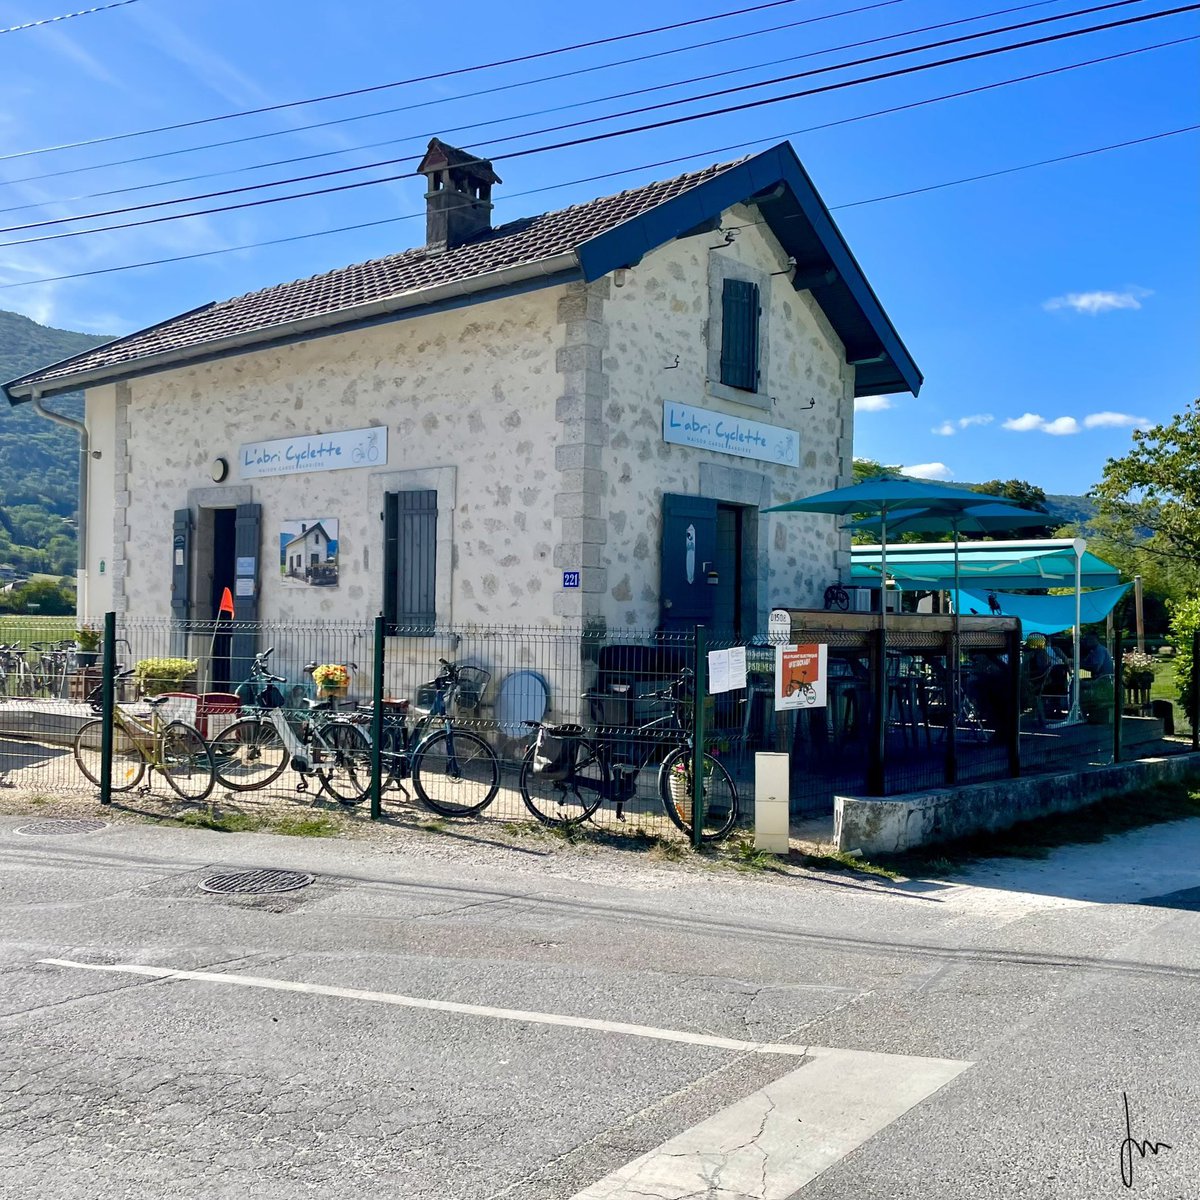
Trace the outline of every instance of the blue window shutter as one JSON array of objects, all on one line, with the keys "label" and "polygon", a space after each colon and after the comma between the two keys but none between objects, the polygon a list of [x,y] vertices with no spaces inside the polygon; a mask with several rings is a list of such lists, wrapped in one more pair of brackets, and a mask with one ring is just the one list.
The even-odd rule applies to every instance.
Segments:
[{"label": "blue window shutter", "polygon": [[758,391],[759,291],[758,285],[743,280],[728,278],[723,283],[722,308],[721,384],[749,391]]},{"label": "blue window shutter", "polygon": [[191,547],[193,519],[191,510],[186,508],[174,511],[172,549],[172,570],[171,603],[172,617],[178,621],[186,621],[190,616],[191,594]]},{"label": "blue window shutter", "polygon": [[385,562],[384,614],[390,628],[412,634],[432,633],[436,622],[436,568],[437,492],[433,490],[388,493],[385,502]]}]

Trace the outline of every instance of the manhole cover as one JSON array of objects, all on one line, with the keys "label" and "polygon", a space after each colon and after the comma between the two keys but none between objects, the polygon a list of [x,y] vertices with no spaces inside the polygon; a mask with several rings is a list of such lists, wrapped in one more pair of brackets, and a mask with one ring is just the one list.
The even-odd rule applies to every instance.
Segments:
[{"label": "manhole cover", "polygon": [[226,895],[283,893],[306,887],[315,882],[315,874],[277,869],[251,869],[223,872],[207,877],[199,883],[200,889],[210,893]]},{"label": "manhole cover", "polygon": [[106,828],[107,822],[97,820],[61,818],[63,819],[47,819],[20,827],[15,831],[20,834],[33,836],[44,835],[63,835],[89,833]]}]

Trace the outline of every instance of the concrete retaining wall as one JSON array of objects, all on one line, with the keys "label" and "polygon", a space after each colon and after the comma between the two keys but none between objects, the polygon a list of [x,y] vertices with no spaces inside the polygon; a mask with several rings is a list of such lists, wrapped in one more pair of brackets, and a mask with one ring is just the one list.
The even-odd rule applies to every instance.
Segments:
[{"label": "concrete retaining wall", "polygon": [[1098,801],[1103,795],[1124,792],[1158,782],[1200,775],[1200,755],[1185,753],[1060,774],[1046,774],[882,798],[835,796],[835,841],[840,851],[861,850],[865,856],[897,853],[974,834],[1007,829],[1017,823],[1056,812],[1077,809]]}]

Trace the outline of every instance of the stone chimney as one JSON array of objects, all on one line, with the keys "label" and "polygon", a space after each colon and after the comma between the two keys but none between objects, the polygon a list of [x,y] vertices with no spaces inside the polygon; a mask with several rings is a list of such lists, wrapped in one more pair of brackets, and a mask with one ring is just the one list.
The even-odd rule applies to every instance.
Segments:
[{"label": "stone chimney", "polygon": [[502,182],[493,170],[490,161],[480,159],[466,151],[449,146],[433,137],[416,172],[427,177],[427,253],[439,253],[459,246],[491,228],[491,186]]}]

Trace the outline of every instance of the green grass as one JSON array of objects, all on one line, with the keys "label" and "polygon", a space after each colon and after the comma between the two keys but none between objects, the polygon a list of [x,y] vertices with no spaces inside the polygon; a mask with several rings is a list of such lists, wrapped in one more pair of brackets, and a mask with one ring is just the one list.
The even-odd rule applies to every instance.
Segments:
[{"label": "green grass", "polygon": [[902,873],[892,867],[879,862],[873,862],[845,852],[831,849],[829,851],[812,854],[805,854],[800,857],[800,865],[814,870],[841,871],[848,870],[890,879],[899,879]]},{"label": "green grass", "polygon": [[1175,736],[1180,737],[1190,737],[1192,730],[1189,715],[1184,707],[1178,703],[1178,687],[1175,676],[1175,662],[1173,658],[1160,660],[1156,665],[1155,672],[1150,694],[1152,700],[1169,700],[1174,706]]},{"label": "green grass", "polygon": [[69,638],[73,640],[76,627],[76,618],[72,616],[9,615],[0,617],[0,643],[7,644],[20,643],[25,649],[33,642],[54,642]]},{"label": "green grass", "polygon": [[279,817],[269,817],[240,812],[223,813],[213,807],[203,810],[193,810],[181,814],[178,819],[184,826],[220,832],[242,833],[267,831],[288,836],[305,837],[336,837],[340,831],[338,823],[329,817],[321,814],[301,814]]},{"label": "green grass", "polygon": [[234,813],[220,814],[214,809],[183,812],[178,819],[185,826],[223,832],[253,832],[262,829],[266,823],[263,818],[244,813]]}]

